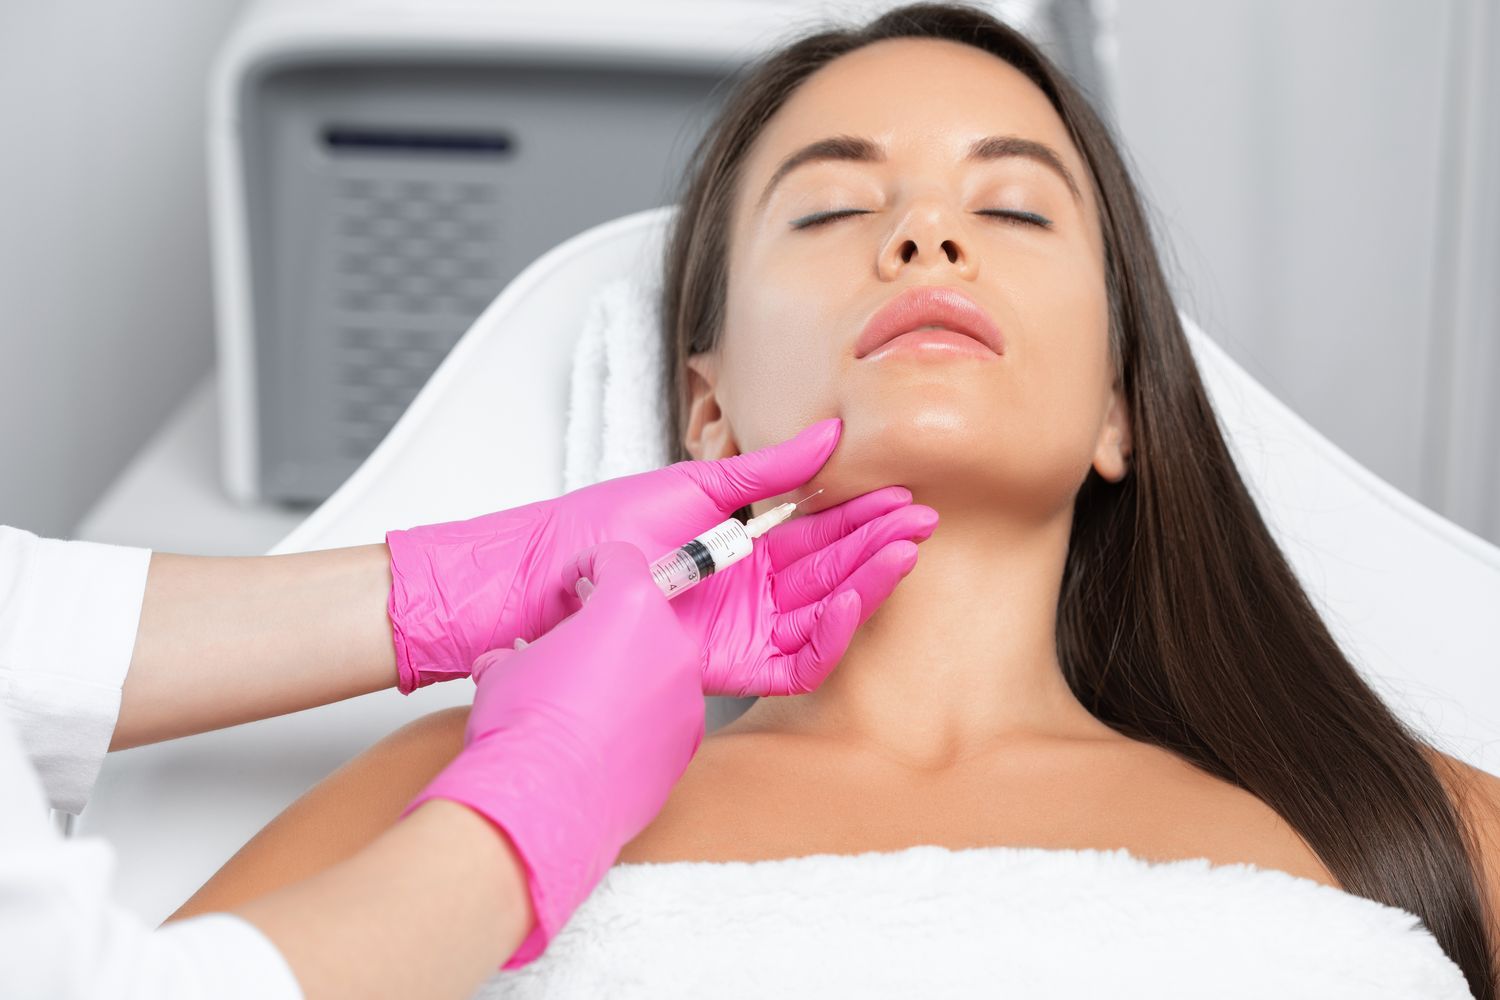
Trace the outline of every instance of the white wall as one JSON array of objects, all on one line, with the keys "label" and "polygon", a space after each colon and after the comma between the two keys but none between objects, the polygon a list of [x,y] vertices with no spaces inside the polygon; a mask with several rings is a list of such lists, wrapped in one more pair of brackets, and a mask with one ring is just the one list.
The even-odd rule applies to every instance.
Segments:
[{"label": "white wall", "polygon": [[213,360],[203,137],[206,70],[240,0],[137,0],[128,4],[81,0],[50,0],[39,4],[6,3],[0,7],[0,254],[0,522],[63,536]]},{"label": "white wall", "polygon": [[[1500,232],[1500,168],[1474,177],[1462,201],[1453,195],[1477,123],[1500,122],[1500,79],[1493,71],[1500,41],[1490,0],[1435,0],[1419,4],[1357,0],[1213,0],[1114,0],[1118,69],[1116,103],[1121,129],[1178,260],[1179,303],[1248,370],[1344,450],[1403,491],[1486,537],[1500,542],[1500,409],[1500,352],[1485,349],[1500,337],[1493,280],[1500,270],[1494,235]],[[1492,67],[1488,77],[1464,73],[1459,56],[1478,26],[1488,37],[1469,61]],[[1454,256],[1496,269],[1454,287]],[[1460,247],[1460,218],[1471,235],[1490,234],[1487,255],[1473,237]],[[1470,115],[1452,113],[1465,86]],[[1472,308],[1454,310],[1455,294]]]}]

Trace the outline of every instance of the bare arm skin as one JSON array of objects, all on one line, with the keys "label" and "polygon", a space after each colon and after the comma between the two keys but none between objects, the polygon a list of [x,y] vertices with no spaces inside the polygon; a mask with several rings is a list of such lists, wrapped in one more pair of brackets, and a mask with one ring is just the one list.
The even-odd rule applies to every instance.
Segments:
[{"label": "bare arm skin", "polygon": [[[1478,854],[1482,901],[1485,912],[1488,944],[1495,964],[1500,967],[1500,778],[1432,748],[1424,748],[1424,754],[1428,756],[1467,827],[1467,832]],[[1500,990],[1500,979],[1495,986]]]},{"label": "bare arm skin", "polygon": [[[323,780],[260,832],[167,921],[218,911],[233,911],[262,929],[288,960],[309,999],[330,997],[467,997],[514,952],[534,924],[524,867],[506,836],[483,817],[459,804],[434,799],[397,822],[404,805],[461,749],[467,709],[444,710],[409,723]],[[422,960],[439,954],[443,961]]]},{"label": "bare arm skin", "polygon": [[388,548],[379,544],[294,554],[257,557],[204,557],[157,553],[151,555],[139,627],[110,750],[117,750],[287,713],[394,686],[397,679],[395,654],[387,608],[391,582]]},{"label": "bare arm skin", "polygon": [[468,997],[521,944],[534,922],[522,864],[508,839],[485,818],[457,803],[433,799],[360,851],[317,875],[236,907],[234,912],[255,925],[279,948],[309,1000],[340,998]]}]

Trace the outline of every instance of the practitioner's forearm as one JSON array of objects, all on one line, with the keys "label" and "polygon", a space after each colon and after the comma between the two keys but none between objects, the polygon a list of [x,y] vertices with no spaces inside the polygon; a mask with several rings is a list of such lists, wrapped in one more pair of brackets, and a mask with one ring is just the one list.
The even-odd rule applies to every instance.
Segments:
[{"label": "practitioner's forearm", "polygon": [[388,549],[382,544],[264,557],[205,557],[152,553],[137,639],[123,689],[121,707],[110,749],[115,750],[287,713],[392,686],[396,681],[396,664],[387,609],[391,578]]},{"label": "practitioner's forearm", "polygon": [[535,923],[523,865],[507,837],[482,816],[457,803],[434,799],[421,806],[357,854],[315,876],[245,904],[232,911],[262,929],[287,959],[307,998],[467,997],[517,949]]}]

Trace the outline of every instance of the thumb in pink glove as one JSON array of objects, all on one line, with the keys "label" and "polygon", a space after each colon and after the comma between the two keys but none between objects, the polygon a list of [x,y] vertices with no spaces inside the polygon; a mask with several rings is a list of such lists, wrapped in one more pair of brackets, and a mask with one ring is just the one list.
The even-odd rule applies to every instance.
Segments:
[{"label": "thumb in pink glove", "polygon": [[699,672],[702,650],[651,577],[645,555],[629,543],[607,542],[580,554],[557,577],[569,593],[582,577],[595,585],[579,612],[524,649],[486,652],[472,665],[477,691],[465,730],[465,748],[406,808],[404,815],[431,798],[445,798],[470,806],[505,832],[524,863],[537,924],[503,968],[522,966],[540,954],[617,858],[620,849],[656,816],[704,738],[705,722]]},{"label": "thumb in pink glove", "polygon": [[[470,519],[387,533],[393,581],[389,605],[402,693],[438,680],[465,675],[479,653],[543,635],[577,606],[576,596],[557,585],[558,573],[579,551],[606,540],[630,541],[654,560],[752,502],[784,494],[812,479],[834,450],[842,424],[834,418],[814,424],[787,442],[715,461],[688,461],[591,485],[559,497]],[[843,643],[911,567],[915,552],[910,540],[928,537],[937,519],[934,510],[911,503],[911,492],[894,485],[782,524],[757,541],[755,554],[678,598],[679,613],[701,639],[713,638],[704,667],[704,690],[713,693],[784,694],[812,689],[836,662],[826,651]]]}]

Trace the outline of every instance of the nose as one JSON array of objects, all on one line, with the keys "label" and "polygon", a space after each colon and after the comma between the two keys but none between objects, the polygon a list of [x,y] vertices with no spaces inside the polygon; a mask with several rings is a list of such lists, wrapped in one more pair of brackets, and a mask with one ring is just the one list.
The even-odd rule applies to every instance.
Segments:
[{"label": "nose", "polygon": [[882,279],[892,280],[915,267],[944,270],[958,277],[972,278],[977,275],[978,261],[952,212],[934,200],[915,205],[902,217],[880,250],[877,268]]}]

